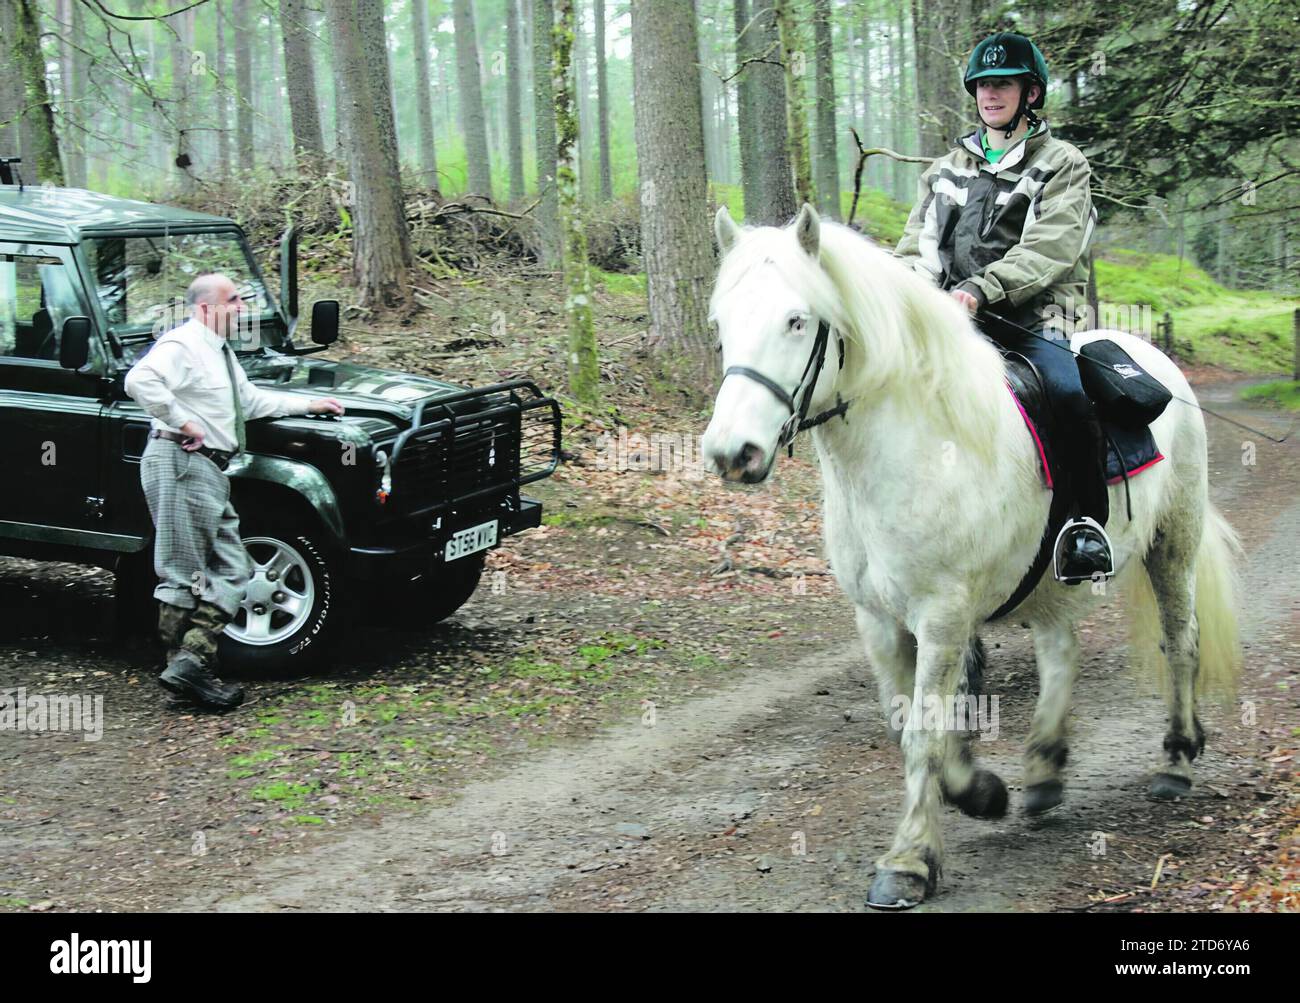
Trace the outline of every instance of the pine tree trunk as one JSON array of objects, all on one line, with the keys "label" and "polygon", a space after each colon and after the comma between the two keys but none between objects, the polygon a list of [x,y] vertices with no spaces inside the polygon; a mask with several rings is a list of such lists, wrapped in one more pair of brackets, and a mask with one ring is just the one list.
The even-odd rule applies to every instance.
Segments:
[{"label": "pine tree trunk", "polygon": [[[217,156],[216,175],[223,180],[229,176],[231,144],[228,88],[230,84],[226,38],[226,15],[220,6],[213,6],[216,63],[213,69]],[[126,122],[130,121],[129,110],[126,115]]]},{"label": "pine tree trunk", "polygon": [[637,150],[641,193],[643,252],[647,276],[650,322],[649,345],[663,356],[684,362],[697,387],[708,386],[712,369],[707,322],[707,303],[714,264],[709,221],[705,208],[707,189],[702,118],[698,78],[695,10],[693,0],[640,0],[632,7],[632,42]]},{"label": "pine tree trunk", "polygon": [[605,0],[593,0],[595,21],[594,30],[594,47],[596,59],[598,137],[599,153],[600,199],[604,202],[612,201],[612,169],[610,145],[609,102],[605,45]]},{"label": "pine tree trunk", "polygon": [[705,140],[704,150],[705,154],[706,176],[709,180],[715,181],[720,180],[720,170],[718,160],[718,141],[715,114],[718,86],[717,77],[712,68],[710,54],[712,49],[702,25],[697,33],[698,37],[698,53],[697,57],[699,84],[703,114],[702,118]]},{"label": "pine tree trunk", "polygon": [[516,0],[505,0],[507,11],[507,116],[509,156],[509,198],[514,201],[522,201],[526,193],[525,184],[522,130],[523,122],[522,93],[522,80],[523,72],[521,61],[520,16]]},{"label": "pine tree trunk", "polygon": [[310,43],[311,37],[305,22],[306,12],[304,0],[280,0],[279,16],[283,40],[283,51],[292,131],[295,153],[314,169],[319,169],[324,157],[324,146],[317,104],[314,68]]},{"label": "pine tree trunk", "polygon": [[[386,95],[374,93],[376,70],[370,63],[371,50],[366,41],[374,36],[375,24],[363,29],[362,18],[380,15],[380,9],[368,0],[332,0],[326,7],[340,87],[339,99],[346,124],[344,130],[351,188],[354,194],[352,210],[353,238],[353,273],[362,306],[405,307],[408,294],[406,271],[412,263],[407,222],[401,211],[401,180],[395,153],[384,141],[380,119],[392,109]],[[381,71],[387,75],[386,60]]]},{"label": "pine tree trunk", "polygon": [[553,0],[534,0],[533,36],[534,88],[534,116],[539,204],[534,214],[537,220],[538,253],[540,262],[551,268],[560,262],[560,240],[556,181],[557,173],[556,126],[552,71],[554,12]]},{"label": "pine tree trunk", "polygon": [[190,82],[193,78],[191,74],[192,32],[186,20],[191,11],[176,15],[172,20],[172,26],[176,32],[171,42],[171,85],[169,110],[172,120],[176,175],[181,193],[190,193],[196,188],[192,170],[191,140],[189,135],[190,113]]},{"label": "pine tree trunk", "polygon": [[834,78],[830,0],[814,0],[814,17],[816,75],[817,167],[816,188],[819,208],[833,219],[840,220],[840,194]]},{"label": "pine tree trunk", "polygon": [[400,153],[397,138],[386,29],[384,18],[385,7],[384,0],[354,0],[358,16],[359,37],[370,78],[370,92],[376,100],[371,112],[383,146],[383,162],[393,164],[397,183],[388,189],[394,204],[390,211],[394,218],[405,219],[405,208],[400,176]]},{"label": "pine tree trunk", "polygon": [[748,0],[733,0],[733,20],[735,32],[738,149],[740,161],[742,194],[746,221],[757,222],[758,218],[755,214],[762,203],[762,188],[755,105],[755,74],[758,67],[745,64],[757,51],[758,32],[756,26],[750,26],[750,9]]},{"label": "pine tree trunk", "polygon": [[[750,63],[745,72],[751,76],[757,189],[754,204],[746,203],[745,219],[747,223],[762,225],[783,225],[791,220],[798,209],[789,148],[785,72],[779,63],[782,57],[779,33],[774,9],[769,6],[754,13],[751,32],[755,36],[749,58],[760,58],[771,61]],[[769,0],[755,0],[756,5],[766,4]]]},{"label": "pine tree trunk", "polygon": [[812,176],[806,113],[805,81],[807,70],[806,52],[795,16],[792,0],[775,0],[775,12],[780,40],[781,60],[784,64],[787,102],[787,142],[790,162],[793,168],[797,203],[815,204],[816,198]]},{"label": "pine tree trunk", "polygon": [[411,13],[412,43],[416,73],[416,107],[420,140],[419,153],[419,162],[425,185],[435,190],[439,190],[439,184],[432,112],[432,97],[429,52],[427,0],[411,0]]},{"label": "pine tree trunk", "polygon": [[583,27],[583,17],[579,0],[573,0],[574,32],[574,44],[571,58],[575,80],[575,97],[578,116],[578,132],[576,160],[580,189],[584,201],[590,201],[592,196],[593,172],[590,168],[594,161],[591,148],[592,131],[588,73],[588,46]]},{"label": "pine tree trunk", "polygon": [[552,73],[555,90],[554,105],[557,139],[557,175],[558,205],[563,235],[562,260],[566,293],[565,306],[569,327],[569,387],[573,398],[591,406],[597,403],[599,392],[599,366],[591,303],[591,282],[577,173],[578,112],[573,88],[575,75],[571,66],[576,24],[573,0],[556,0]]},{"label": "pine tree trunk", "polygon": [[63,26],[61,33],[64,39],[60,47],[60,54],[64,136],[61,146],[64,158],[67,183],[73,187],[84,188],[86,184],[86,162],[85,147],[87,136],[85,125],[89,114],[84,102],[85,90],[85,58],[80,50],[86,46],[81,27],[82,8],[79,0],[61,0],[60,20]]},{"label": "pine tree trunk", "polygon": [[486,122],[482,97],[480,64],[473,11],[470,0],[454,0],[453,7],[458,78],[458,95],[461,106],[461,120],[464,131],[467,160],[468,188],[469,192],[491,199],[492,193]]},{"label": "pine tree trunk", "polygon": [[253,19],[252,13],[254,0],[234,0],[235,26],[235,59],[236,139],[238,166],[244,170],[252,169],[256,165],[254,127],[255,105],[255,94],[252,77],[252,46],[251,38]]}]

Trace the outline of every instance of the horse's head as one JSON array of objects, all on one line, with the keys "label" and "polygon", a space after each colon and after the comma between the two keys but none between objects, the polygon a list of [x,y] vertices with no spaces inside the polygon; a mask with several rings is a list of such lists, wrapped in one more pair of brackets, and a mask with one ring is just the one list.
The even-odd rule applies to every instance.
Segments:
[{"label": "horse's head", "polygon": [[838,364],[836,343],[830,341],[821,373],[814,377],[820,321],[809,298],[814,285],[826,290],[827,281],[818,264],[821,225],[817,213],[806,203],[792,224],[784,228],[769,227],[741,230],[723,206],[715,216],[715,231],[723,257],[710,308],[710,319],[716,328],[724,375],[702,446],[707,461],[724,479],[754,484],[766,479],[785,440],[793,432],[790,424],[806,390],[814,410],[832,391]]}]

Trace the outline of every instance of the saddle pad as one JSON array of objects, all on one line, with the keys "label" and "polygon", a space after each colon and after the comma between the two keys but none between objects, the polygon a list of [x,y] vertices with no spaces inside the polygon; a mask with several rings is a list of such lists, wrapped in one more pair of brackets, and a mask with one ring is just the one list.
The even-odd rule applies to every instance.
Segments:
[{"label": "saddle pad", "polygon": [[[1108,484],[1120,483],[1125,475],[1132,477],[1163,459],[1148,426],[1134,427],[1102,421],[1102,429],[1107,437],[1106,478]],[[1037,426],[1009,381],[1007,387],[1014,400],[1034,443],[1045,487],[1053,489],[1053,480],[1045,446]]]}]

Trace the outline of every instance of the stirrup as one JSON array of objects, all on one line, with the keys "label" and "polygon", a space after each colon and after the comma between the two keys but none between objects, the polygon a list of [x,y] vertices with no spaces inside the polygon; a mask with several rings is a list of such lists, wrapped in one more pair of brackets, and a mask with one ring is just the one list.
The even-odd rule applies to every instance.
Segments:
[{"label": "stirrup", "polygon": [[[1115,574],[1112,544],[1103,527],[1090,517],[1084,516],[1068,521],[1059,532],[1053,548],[1053,571],[1055,579],[1066,584],[1075,584],[1095,580],[1099,574],[1104,579],[1112,578]],[[1103,548],[1097,556],[1104,558],[1104,562],[1087,569],[1076,569],[1067,575],[1064,565],[1073,555],[1065,553],[1065,547],[1074,532],[1082,530]]]}]

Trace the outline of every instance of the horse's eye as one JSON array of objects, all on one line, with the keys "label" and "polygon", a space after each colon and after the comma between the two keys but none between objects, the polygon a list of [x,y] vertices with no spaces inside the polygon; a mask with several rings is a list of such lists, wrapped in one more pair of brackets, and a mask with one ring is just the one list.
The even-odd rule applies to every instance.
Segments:
[{"label": "horse's eye", "polygon": [[789,325],[790,332],[796,334],[801,334],[805,329],[807,319],[802,316],[795,316],[790,318]]}]

